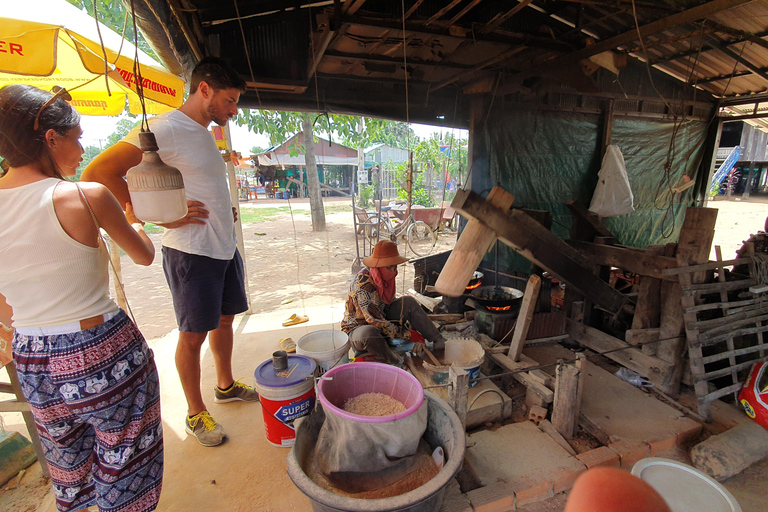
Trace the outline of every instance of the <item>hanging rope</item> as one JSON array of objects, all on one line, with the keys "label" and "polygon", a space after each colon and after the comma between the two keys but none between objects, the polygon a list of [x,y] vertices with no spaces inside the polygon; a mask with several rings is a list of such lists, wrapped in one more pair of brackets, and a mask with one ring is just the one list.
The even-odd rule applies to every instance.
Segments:
[{"label": "hanging rope", "polygon": [[94,18],[99,39],[100,45],[102,52],[104,64],[104,71],[105,83],[107,91],[107,95],[111,97],[111,93],[110,89],[108,76],[109,70],[109,65],[104,44],[103,39],[100,28],[100,24],[98,18],[97,4],[96,0],[93,0],[93,8]]}]

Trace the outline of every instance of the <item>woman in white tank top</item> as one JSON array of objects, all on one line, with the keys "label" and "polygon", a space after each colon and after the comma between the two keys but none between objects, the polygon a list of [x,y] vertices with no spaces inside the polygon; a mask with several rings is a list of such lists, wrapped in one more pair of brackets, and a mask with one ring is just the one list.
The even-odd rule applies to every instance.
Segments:
[{"label": "woman in white tank top", "polygon": [[[67,102],[65,90],[52,94],[31,86],[15,85],[0,88],[0,155],[10,167],[0,179],[0,204],[4,210],[0,230],[0,303],[10,305],[14,325],[13,355],[24,395],[31,406],[45,451],[59,511],[77,511],[96,504],[101,511],[155,510],[162,484],[163,450],[158,378],[151,350],[134,324],[109,296],[108,254],[100,238],[97,223],[137,264],[150,265],[154,257],[154,247],[128,204],[125,211],[105,186],[94,183],[75,184],[64,179],[75,175],[83,153],[79,115]],[[10,325],[9,319],[0,317],[0,321]]]}]

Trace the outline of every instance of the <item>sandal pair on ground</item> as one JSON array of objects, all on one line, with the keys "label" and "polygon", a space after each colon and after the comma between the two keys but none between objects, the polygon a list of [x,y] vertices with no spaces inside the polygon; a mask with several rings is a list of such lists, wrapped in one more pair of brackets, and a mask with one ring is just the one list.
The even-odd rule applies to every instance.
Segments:
[{"label": "sandal pair on ground", "polygon": [[[186,417],[185,422],[185,429],[187,433],[195,436],[200,444],[208,447],[217,446],[223,443],[228,437],[222,426],[213,418],[207,410],[205,410],[191,417]],[[255,402],[259,401],[259,395],[252,387],[242,383],[238,379],[228,390],[221,390],[217,385],[214,389],[214,403],[227,403],[237,401]]]}]

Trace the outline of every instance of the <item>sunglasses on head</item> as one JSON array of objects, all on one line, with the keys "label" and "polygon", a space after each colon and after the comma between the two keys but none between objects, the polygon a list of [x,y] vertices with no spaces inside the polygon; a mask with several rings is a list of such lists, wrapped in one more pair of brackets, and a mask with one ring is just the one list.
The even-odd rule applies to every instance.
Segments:
[{"label": "sunglasses on head", "polygon": [[63,98],[66,101],[71,101],[72,97],[70,93],[64,88],[59,86],[55,86],[52,88],[53,96],[43,104],[36,115],[33,127],[35,131],[39,129],[39,119],[42,112],[54,102],[59,98]]}]

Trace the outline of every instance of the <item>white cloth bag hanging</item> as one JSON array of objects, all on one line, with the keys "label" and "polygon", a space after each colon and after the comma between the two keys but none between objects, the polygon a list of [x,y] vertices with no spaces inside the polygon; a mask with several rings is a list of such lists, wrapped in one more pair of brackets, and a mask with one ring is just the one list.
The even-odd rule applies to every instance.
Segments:
[{"label": "white cloth bag hanging", "polygon": [[608,145],[599,174],[599,179],[590,204],[589,211],[594,213],[601,217],[614,217],[628,214],[634,211],[633,202],[633,196],[627,173],[623,156],[619,147],[615,145]]}]

